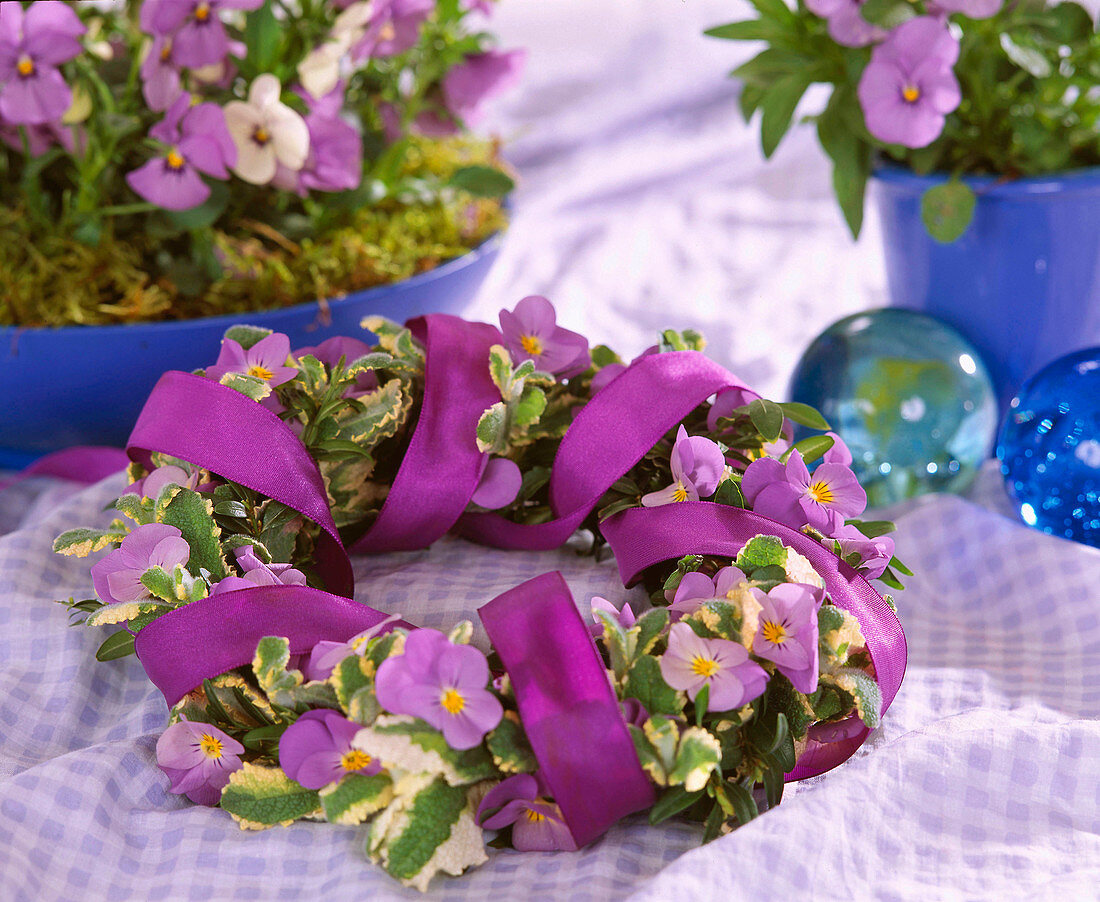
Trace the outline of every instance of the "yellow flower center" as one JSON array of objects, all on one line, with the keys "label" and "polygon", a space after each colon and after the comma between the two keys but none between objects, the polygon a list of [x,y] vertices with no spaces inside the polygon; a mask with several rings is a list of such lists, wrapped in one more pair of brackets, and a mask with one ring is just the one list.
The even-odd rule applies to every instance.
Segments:
[{"label": "yellow flower center", "polygon": [[770,643],[778,645],[782,645],[789,637],[785,627],[783,624],[770,621],[764,621],[762,628],[763,637]]},{"label": "yellow flower center", "polygon": [[814,501],[823,504],[829,504],[835,502],[835,497],[829,485],[821,481],[812,483],[808,488],[807,493]]},{"label": "yellow flower center", "polygon": [[205,22],[209,17],[211,10],[208,2],[200,2],[197,6],[194,14],[196,19],[200,22]]},{"label": "yellow flower center", "polygon": [[673,495],[673,502],[686,502],[688,499],[688,493],[682,482],[677,482]]},{"label": "yellow flower center", "polygon": [[168,167],[173,170],[179,170],[183,168],[185,161],[183,157],[177,151],[173,150],[167,155],[166,160]]},{"label": "yellow flower center", "polygon": [[341,765],[347,771],[355,771],[369,766],[372,762],[372,757],[368,754],[355,748],[345,753],[341,758]]},{"label": "yellow flower center", "polygon": [[256,143],[262,146],[266,145],[271,139],[270,134],[265,127],[259,126],[254,130],[252,137]]},{"label": "yellow flower center", "polygon": [[396,30],[392,23],[386,23],[379,31],[379,41],[392,41],[396,36]]},{"label": "yellow flower center", "polygon": [[911,84],[907,84],[902,91],[903,98],[906,102],[911,104],[917,102],[921,96],[921,90],[916,86]]},{"label": "yellow flower center", "polygon": [[210,734],[203,734],[200,739],[200,749],[208,758],[215,759],[220,759],[223,754],[223,742]]},{"label": "yellow flower center", "polygon": [[694,674],[708,679],[718,673],[721,668],[716,660],[696,655],[691,662],[691,669]]},{"label": "yellow flower center", "polygon": [[28,56],[23,55],[17,62],[17,71],[20,76],[28,77],[34,74],[35,70],[35,65],[32,59]]},{"label": "yellow flower center", "polygon": [[462,695],[454,688],[448,688],[442,695],[439,702],[446,712],[453,715],[460,713],[465,708],[465,701]]},{"label": "yellow flower center", "polygon": [[268,381],[272,379],[274,375],[271,371],[258,364],[250,366],[246,374],[264,381]]},{"label": "yellow flower center", "polygon": [[165,41],[160,52],[160,60],[165,63],[169,61],[172,50],[172,46],[170,41]]},{"label": "yellow flower center", "polygon": [[527,818],[529,822],[537,823],[545,820],[546,816],[542,812],[529,807],[525,812]]},{"label": "yellow flower center", "polygon": [[534,356],[542,355],[543,347],[541,342],[537,337],[529,335],[522,335],[520,338],[520,344],[525,352]]}]

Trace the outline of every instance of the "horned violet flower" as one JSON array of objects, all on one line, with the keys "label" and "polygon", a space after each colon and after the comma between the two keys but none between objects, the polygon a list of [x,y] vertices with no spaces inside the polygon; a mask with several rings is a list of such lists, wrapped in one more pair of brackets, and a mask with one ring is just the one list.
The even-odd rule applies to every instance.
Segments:
[{"label": "horned violet flower", "polygon": [[468,126],[474,125],[482,118],[485,101],[511,88],[520,79],[526,58],[526,50],[490,51],[469,56],[461,63],[453,67],[444,77],[442,83],[442,95],[448,111]]},{"label": "horned violet flower", "polygon": [[824,599],[823,590],[803,584],[785,583],[774,587],[766,595],[758,589],[753,590],[762,607],[758,621],[759,625],[753,641],[753,653],[773,662],[798,691],[809,694],[816,690],[818,681],[818,626],[817,613]]},{"label": "horned violet flower", "polygon": [[807,525],[821,531],[830,532],[839,526],[845,518],[858,516],[866,507],[866,494],[851,470],[840,463],[820,463],[811,475],[800,453],[796,450],[791,452],[786,465],[772,458],[763,458],[750,464],[742,477],[741,490],[755,512],[797,529]]},{"label": "horned violet flower", "polygon": [[300,115],[280,101],[281,86],[277,78],[269,73],[257,77],[250,86],[247,102],[231,101],[224,106],[226,123],[238,151],[238,158],[233,170],[242,179],[255,185],[263,185],[272,181],[280,164],[292,171],[300,170],[306,162],[310,140],[308,126]]},{"label": "horned violet flower", "polygon": [[490,458],[487,454],[483,459],[479,481],[471,499],[472,503],[488,510],[498,510],[512,503],[517,496],[522,485],[522,474],[517,464],[510,459],[499,457]]},{"label": "horned violet flower", "polygon": [[307,680],[318,681],[327,679],[332,673],[337,664],[345,658],[362,652],[369,640],[391,629],[394,622],[400,619],[398,615],[391,615],[381,622],[357,634],[345,642],[322,640],[315,645],[301,668]]},{"label": "horned violet flower", "polygon": [[670,628],[667,651],[660,658],[660,669],[665,682],[674,689],[685,690],[693,701],[704,686],[709,686],[707,711],[725,711],[739,707],[763,694],[769,675],[760,665],[750,659],[747,651],[742,645],[728,640],[699,637],[688,624],[680,622]]},{"label": "horned violet flower", "polygon": [[956,109],[961,101],[961,89],[952,69],[959,55],[959,43],[950,33],[945,22],[935,17],[921,16],[909,20],[892,31],[885,41],[876,47],[861,77],[857,91],[868,129],[874,137],[884,142],[915,148],[927,146],[939,136],[944,127],[947,115]]},{"label": "horned violet flower", "polygon": [[643,506],[650,507],[685,501],[697,501],[714,493],[725,472],[726,463],[720,447],[714,442],[702,436],[688,436],[685,428],[680,425],[670,459],[673,483],[664,489],[643,496],[641,502]]},{"label": "horned violet flower", "polygon": [[617,608],[608,599],[595,595],[591,600],[591,609],[593,623],[590,627],[590,632],[597,638],[603,635],[604,627],[596,612],[601,610],[611,615],[626,630],[632,629],[636,622],[636,618],[630,606],[628,601],[624,601],[621,610]]},{"label": "horned violet flower", "polygon": [[21,3],[0,3],[0,83],[0,114],[9,123],[19,125],[42,124],[60,119],[72,103],[72,92],[56,67],[81,53],[80,39],[86,29],[70,6],[55,0],[38,0],[25,10]]},{"label": "horned violet flower", "polygon": [[157,741],[156,754],[158,764],[171,781],[170,792],[186,795],[194,803],[209,806],[217,806],[223,786],[228,784],[230,774],[243,767],[239,756],[246,751],[241,744],[214,726],[204,723],[181,720],[167,728]]},{"label": "horned violet flower", "polygon": [[246,350],[236,341],[232,339],[223,339],[217,363],[205,369],[206,377],[219,380],[228,373],[242,373],[264,381],[273,388],[289,381],[298,374],[297,368],[286,365],[290,352],[289,338],[283,333],[272,333]]},{"label": "horned violet flower", "polygon": [[352,740],[361,727],[332,709],[308,710],[284,732],[279,743],[279,763],[286,775],[306,788],[317,789],[338,781],[351,772],[368,775],[379,773],[381,765],[368,754],[352,747]]},{"label": "horned violet flower", "polygon": [[306,578],[304,574],[287,563],[264,564],[256,555],[252,546],[245,546],[235,550],[235,556],[238,564],[244,572],[244,577],[230,576],[224,577],[212,587],[211,594],[216,595],[257,586],[288,585],[306,585]]},{"label": "horned violet flower", "polygon": [[91,576],[96,594],[104,602],[110,604],[145,600],[153,597],[140,580],[142,576],[150,568],[159,567],[170,573],[178,566],[185,566],[190,557],[190,549],[178,528],[163,523],[153,523],[138,526],[123,540],[119,548],[111,552],[91,567]]},{"label": "horned violet flower", "polygon": [[866,0],[807,0],[806,5],[810,12],[827,20],[829,34],[837,43],[847,47],[863,47],[880,40],[886,36],[886,32],[864,19],[862,15],[862,8]]},{"label": "horned violet flower", "polygon": [[[842,558],[857,569],[868,579],[881,576],[894,556],[895,544],[889,536],[867,537],[854,526],[844,524],[832,532],[831,539],[835,539],[840,546]],[[827,539],[826,544],[832,548],[832,541]]]},{"label": "horned violet flower", "polygon": [[522,299],[513,311],[501,310],[499,317],[504,342],[514,361],[533,360],[537,369],[557,375],[570,375],[587,369],[591,362],[587,339],[583,336],[556,325],[556,310],[549,300],[540,296],[529,296]]},{"label": "horned violet flower", "polygon": [[512,824],[512,846],[519,851],[576,851],[576,845],[557,805],[540,797],[539,782],[531,774],[517,774],[504,780],[488,792],[477,809],[477,824],[486,829],[500,829]]},{"label": "horned violet flower", "polygon": [[395,56],[410,49],[419,39],[421,23],[428,17],[435,7],[435,0],[376,0],[370,6],[371,18],[364,34],[353,49],[352,57],[355,63],[370,58]]},{"label": "horned violet flower", "polygon": [[376,693],[379,704],[388,712],[419,717],[443,733],[444,738],[451,747],[460,750],[472,748],[480,743],[484,735],[499,723],[503,714],[501,703],[486,687],[489,682],[489,670],[485,656],[474,647],[452,644],[439,630],[419,629],[408,634],[403,655],[389,658],[380,665],[376,679]]},{"label": "horned violet flower", "polygon": [[263,4],[263,0],[160,0],[143,19],[145,26],[158,35],[172,35],[175,59],[181,66],[197,68],[222,62],[231,48],[225,27],[218,14],[223,10],[255,10]]},{"label": "horned violet flower", "polygon": [[739,589],[748,581],[745,575],[738,567],[728,566],[718,571],[713,579],[698,571],[685,573],[677,588],[669,611],[677,618],[694,613],[704,602],[717,599],[728,601],[736,600]]}]

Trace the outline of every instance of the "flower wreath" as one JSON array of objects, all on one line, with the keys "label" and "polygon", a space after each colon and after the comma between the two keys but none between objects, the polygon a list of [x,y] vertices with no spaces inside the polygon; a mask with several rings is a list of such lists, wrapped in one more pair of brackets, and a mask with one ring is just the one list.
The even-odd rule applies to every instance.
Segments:
[{"label": "flower wreath", "polygon": [[[522,850],[574,849],[592,841],[623,816],[646,810],[653,824],[677,814],[703,823],[705,842],[780,802],[785,782],[822,773],[853,755],[890,704],[905,672],[905,640],[892,605],[867,579],[900,588],[889,524],[858,521],[867,501],[843,443],[831,433],[793,442],[792,422],[825,431],[827,423],[808,406],[768,402],[702,354],[702,336],[670,331],[631,364],[559,326],[550,302],[533,296],[500,315],[500,328],[437,314],[399,325],[373,317],[363,322],[377,344],[341,337],[292,353],[287,337],[247,326],[229,329],[216,364],[193,374],[169,372],[159,380],[130,437],[131,486],[113,505],[122,516],[105,530],[71,529],[56,540],[55,551],[80,556],[114,548],[90,568],[97,599],[65,602],[89,625],[126,623],[96,653],[102,661],[135,652],[170,708],[169,726],[157,742],[157,759],[176,793],[225,810],[247,829],[307,819],[367,825],[367,854],[403,883],[423,889],[437,872],[457,874],[486,860],[484,830],[502,831],[494,843]],[[560,573],[543,574],[495,598],[478,611],[493,651],[472,647],[473,624],[462,622],[447,633],[415,627],[353,601],[349,553],[425,548],[448,531],[501,548],[552,549],[582,530],[589,553],[614,552],[625,587],[642,581],[652,594],[644,612],[594,597],[586,625]],[[619,764],[610,775],[589,766],[595,748]]]}]

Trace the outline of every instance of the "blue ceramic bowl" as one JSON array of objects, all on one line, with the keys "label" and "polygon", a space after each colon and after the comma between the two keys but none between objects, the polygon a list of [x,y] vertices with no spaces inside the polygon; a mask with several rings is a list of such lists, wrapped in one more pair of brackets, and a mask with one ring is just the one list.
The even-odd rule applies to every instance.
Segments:
[{"label": "blue ceramic bowl", "polygon": [[1050,361],[1079,348],[1100,344],[1100,166],[1003,182],[993,177],[964,178],[978,196],[974,218],[968,230],[953,244],[939,244],[928,235],[920,219],[920,201],[924,191],[948,178],[942,174],[919,176],[901,167],[883,166],[873,174],[882,225],[891,304],[931,314],[953,326],[977,348],[987,364],[1003,408],[1024,380]]},{"label": "blue ceramic bowl", "polygon": [[360,319],[368,315],[380,315],[398,321],[427,312],[460,312],[473,298],[498,253],[502,236],[497,234],[463,256],[398,283],[372,288],[327,303],[327,310],[313,302],[270,311],[176,321],[125,325],[49,328],[0,327],[0,469],[18,469],[44,453],[79,444],[123,445],[150,390],[163,372],[171,369],[188,371],[211,364],[217,358],[220,339],[229,326],[239,323],[253,324],[288,334],[293,348],[316,344],[335,335],[361,335]]}]

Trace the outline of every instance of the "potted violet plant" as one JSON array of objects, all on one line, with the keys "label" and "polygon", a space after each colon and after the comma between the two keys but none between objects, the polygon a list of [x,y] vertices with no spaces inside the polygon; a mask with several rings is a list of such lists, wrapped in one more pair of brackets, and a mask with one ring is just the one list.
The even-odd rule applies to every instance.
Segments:
[{"label": "potted violet plant", "polygon": [[[297,347],[354,330],[367,313],[400,319],[429,310],[458,309],[470,299],[493,261],[507,219],[506,198],[514,185],[496,140],[473,135],[486,101],[515,84],[526,52],[500,49],[485,28],[494,0],[140,0],[94,5],[35,0],[0,4],[0,274],[0,380],[9,399],[0,429],[0,468],[18,466],[46,451],[79,443],[122,444],[155,379],[168,368],[192,369],[203,361],[193,355],[233,323],[253,324],[288,334]],[[66,389],[58,374],[76,364],[91,391],[111,392],[108,410]]]},{"label": "potted violet plant", "polygon": [[1100,41],[1095,16],[1078,3],[1019,0],[799,0],[795,8],[779,0],[751,0],[759,17],[710,29],[713,37],[766,43],[763,50],[732,73],[743,81],[741,108],[747,122],[759,111],[764,154],[770,157],[789,128],[804,92],[815,82],[833,86],[825,110],[813,116],[820,143],[833,162],[833,187],[853,236],[861,230],[867,181],[874,182],[882,225],[892,303],[929,312],[957,327],[984,355],[1003,405],[1031,372],[1068,351],[1100,341]]}]

